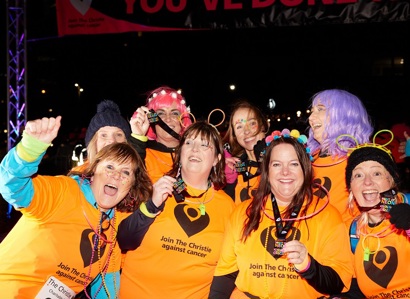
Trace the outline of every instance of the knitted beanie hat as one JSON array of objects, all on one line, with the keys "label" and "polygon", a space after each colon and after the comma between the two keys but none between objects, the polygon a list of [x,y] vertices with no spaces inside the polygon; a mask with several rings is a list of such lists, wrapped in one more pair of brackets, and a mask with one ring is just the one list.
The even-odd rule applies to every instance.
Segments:
[{"label": "knitted beanie hat", "polygon": [[123,130],[127,139],[131,135],[131,131],[129,123],[122,117],[119,107],[116,103],[110,100],[104,100],[98,104],[97,108],[97,112],[91,120],[87,129],[85,138],[85,142],[86,146],[87,146],[96,132],[101,128],[107,126],[117,127]]},{"label": "knitted beanie hat", "polygon": [[352,172],[357,165],[363,162],[371,160],[371,161],[375,161],[383,165],[390,174],[394,180],[396,184],[399,184],[399,176],[397,166],[395,162],[391,156],[385,151],[379,148],[371,146],[365,146],[354,150],[348,158],[345,175],[346,185],[350,191],[351,176],[352,178]]}]

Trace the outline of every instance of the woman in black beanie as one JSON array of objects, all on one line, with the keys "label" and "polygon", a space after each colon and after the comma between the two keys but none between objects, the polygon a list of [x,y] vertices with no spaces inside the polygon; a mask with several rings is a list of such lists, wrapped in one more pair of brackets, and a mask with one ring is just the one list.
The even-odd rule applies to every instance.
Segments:
[{"label": "woman in black beanie", "polygon": [[84,169],[92,162],[99,151],[105,146],[114,143],[125,143],[131,134],[131,129],[129,124],[121,114],[119,106],[111,100],[103,100],[98,104],[96,113],[91,120],[87,129],[85,139],[85,144],[87,151],[87,159],[86,163],[77,165],[74,169],[76,171],[80,171]]},{"label": "woman in black beanie", "polygon": [[387,149],[378,145],[366,145],[354,150],[348,159],[345,176],[347,186],[350,193],[349,198],[349,207],[356,201],[361,213],[353,222],[350,231],[356,273],[349,292],[340,296],[344,298],[400,298],[395,295],[400,293],[404,299],[410,296],[409,280],[410,270],[408,266],[410,262],[410,207],[405,196],[398,191],[399,177],[396,164]]}]

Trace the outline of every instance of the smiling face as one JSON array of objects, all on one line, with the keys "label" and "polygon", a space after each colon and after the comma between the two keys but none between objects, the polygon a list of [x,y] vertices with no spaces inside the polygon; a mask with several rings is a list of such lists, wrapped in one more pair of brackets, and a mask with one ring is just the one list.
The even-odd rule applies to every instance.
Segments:
[{"label": "smiling face", "polygon": [[234,131],[237,141],[246,151],[249,157],[249,153],[253,151],[254,146],[258,141],[263,139],[265,136],[264,132],[260,131],[258,120],[255,117],[254,113],[250,109],[244,108],[239,108],[234,114],[232,118],[232,123]]},{"label": "smiling face", "polygon": [[131,187],[134,183],[135,178],[134,177],[135,169],[130,162],[118,163],[120,162],[108,159],[106,160],[102,160],[97,166],[92,179],[91,188],[96,201],[101,211],[106,211],[114,207],[126,197],[129,192]]},{"label": "smiling face", "polygon": [[[368,160],[370,161],[365,161],[357,165],[352,172],[351,183],[350,187],[355,199],[356,199],[358,205],[362,207],[371,207],[377,205],[380,201],[380,193],[385,191],[391,188],[393,180],[390,174],[383,165],[376,161]],[[374,209],[367,212],[370,214],[380,214],[380,209]]]},{"label": "smiling face", "polygon": [[311,114],[309,117],[309,124],[312,129],[314,138],[317,142],[322,143],[323,139],[323,135],[325,130],[326,123],[326,107],[322,104],[319,102],[317,105],[313,106],[311,110]]},{"label": "smiling face", "polygon": [[192,136],[188,136],[185,140],[181,148],[180,160],[181,166],[181,171],[183,179],[188,182],[193,182],[194,178],[200,184],[196,183],[196,187],[206,187],[208,183],[208,178],[210,174],[212,168],[218,161],[218,157],[215,157],[215,144],[211,143],[207,140],[201,138],[200,133],[196,137]]},{"label": "smiling face", "polygon": [[[181,112],[182,111],[178,110],[176,102],[173,102],[172,106],[167,107],[163,107],[156,110],[156,112],[163,122],[167,124],[172,130],[179,134],[181,132],[182,128],[180,120],[181,118]],[[176,147],[178,144],[178,140],[176,139],[157,124],[155,128],[156,132],[156,141],[160,142],[168,147]]]},{"label": "smiling face", "polygon": [[279,205],[286,206],[291,202],[293,198],[303,185],[304,179],[303,169],[293,146],[289,144],[279,144],[272,149],[269,164],[269,181],[272,193],[274,194],[279,204]]}]

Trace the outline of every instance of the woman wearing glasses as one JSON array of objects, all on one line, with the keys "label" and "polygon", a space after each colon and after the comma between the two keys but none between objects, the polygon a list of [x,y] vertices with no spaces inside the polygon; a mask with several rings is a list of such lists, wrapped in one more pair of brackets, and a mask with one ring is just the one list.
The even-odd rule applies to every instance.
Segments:
[{"label": "woman wearing glasses", "polygon": [[145,162],[149,176],[154,183],[167,172],[171,169],[174,161],[175,149],[179,142],[180,136],[186,127],[192,123],[189,112],[189,108],[187,108],[185,100],[180,93],[176,90],[166,86],[162,86],[150,92],[147,101],[147,105],[138,108],[130,120],[130,124],[132,132],[131,137],[129,141],[139,153]]},{"label": "woman wearing glasses", "polygon": [[119,287],[119,272],[121,264],[121,253],[116,241],[118,224],[133,211],[138,215],[137,232],[134,237],[137,242],[141,240],[147,226],[153,222],[153,218],[147,217],[158,211],[157,206],[161,206],[162,202],[145,201],[152,195],[152,185],[145,172],[143,163],[137,152],[127,143],[113,143],[102,148],[85,171],[67,176],[46,176],[36,175],[40,161],[56,136],[61,124],[61,116],[54,118],[42,118],[27,123],[20,143],[8,152],[2,161],[0,167],[0,192],[5,199],[23,214],[21,218],[0,245],[0,289],[2,298],[70,298],[85,290],[88,285],[92,284],[92,292],[84,295],[88,298],[116,298]]},{"label": "woman wearing glasses", "polygon": [[184,133],[175,154],[175,161],[171,170],[154,184],[153,199],[161,201],[167,198],[164,210],[156,218],[154,222],[149,228],[140,246],[136,248],[135,240],[129,237],[135,226],[136,217],[128,217],[119,227],[118,239],[120,246],[123,250],[129,250],[126,255],[121,275],[120,299],[135,298],[143,299],[162,298],[179,298],[202,299],[208,298],[209,288],[219,256],[223,235],[229,216],[235,205],[230,197],[221,189],[225,183],[223,148],[219,133],[215,127],[205,122],[200,121],[190,125]]}]

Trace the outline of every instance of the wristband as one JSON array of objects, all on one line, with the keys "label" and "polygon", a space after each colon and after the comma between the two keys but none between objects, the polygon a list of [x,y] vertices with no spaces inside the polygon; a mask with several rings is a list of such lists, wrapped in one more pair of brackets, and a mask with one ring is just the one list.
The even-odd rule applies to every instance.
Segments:
[{"label": "wristband", "polygon": [[150,213],[148,210],[146,205],[144,201],[143,203],[141,203],[140,207],[140,211],[146,216],[150,218],[155,218],[160,212],[153,214],[155,213]]},{"label": "wristband", "polygon": [[311,262],[310,259],[309,255],[301,264],[298,265],[303,269],[300,270],[296,268],[296,265],[294,265],[294,270],[299,273],[302,273],[308,270],[310,266]]},{"label": "wristband", "polygon": [[16,149],[19,157],[27,162],[32,162],[39,158],[47,149],[51,144],[52,143],[48,144],[37,139],[31,136],[24,131],[23,130],[22,138],[21,142],[18,143]]},{"label": "wristband", "polygon": [[140,135],[133,133],[132,132],[131,136],[138,140],[143,141],[141,142],[146,142],[148,141],[148,137],[143,135]]}]

